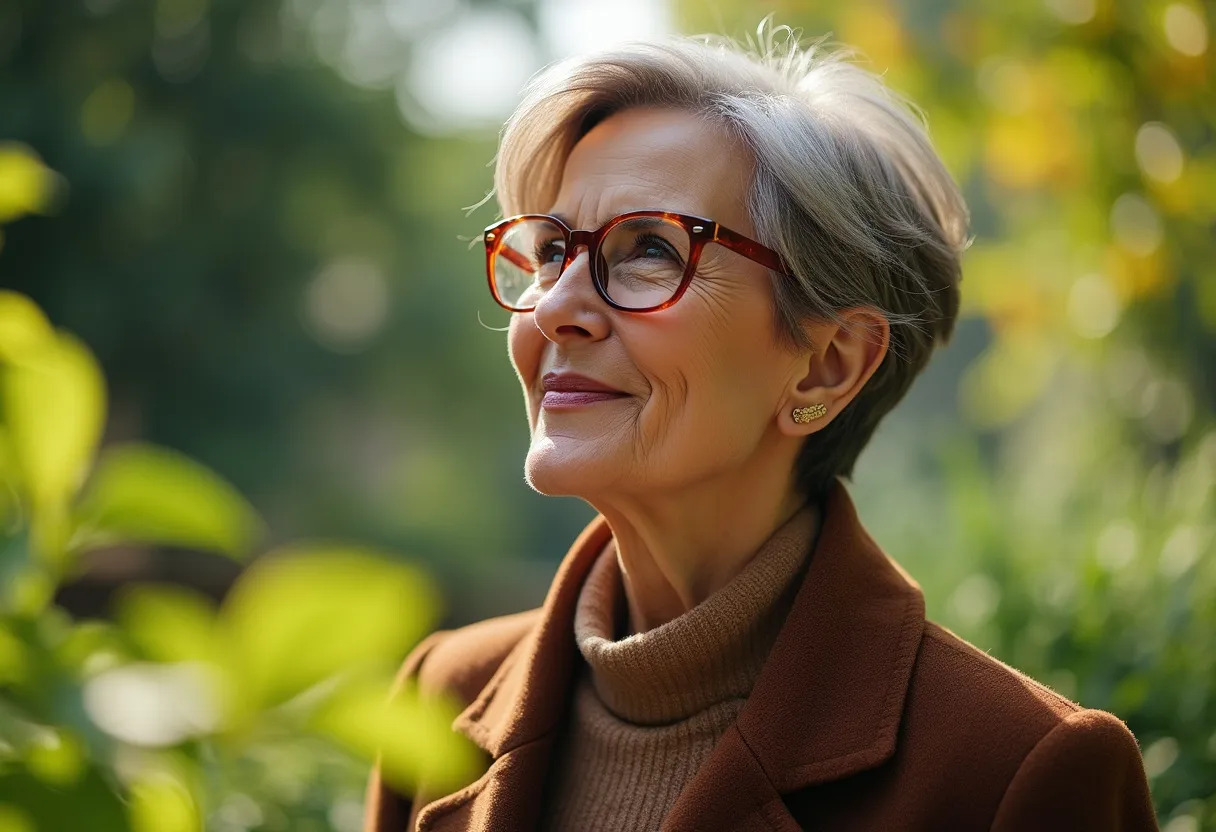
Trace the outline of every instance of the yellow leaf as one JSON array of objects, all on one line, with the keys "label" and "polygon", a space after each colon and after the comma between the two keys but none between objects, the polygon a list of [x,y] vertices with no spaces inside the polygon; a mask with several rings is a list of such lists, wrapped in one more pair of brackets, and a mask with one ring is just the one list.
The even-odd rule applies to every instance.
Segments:
[{"label": "yellow leaf", "polygon": [[1001,114],[992,120],[985,138],[985,165],[990,178],[1001,185],[1019,189],[1027,189],[1049,184],[1067,186],[1075,183],[1078,174],[1077,165],[1076,142],[1071,123],[1056,113],[1033,112],[1013,115]]},{"label": "yellow leaf", "polygon": [[839,14],[838,23],[842,41],[857,46],[880,72],[900,67],[906,62],[908,53],[907,39],[904,33],[901,22],[893,9],[887,3],[880,0],[864,0],[860,2],[845,4]]}]

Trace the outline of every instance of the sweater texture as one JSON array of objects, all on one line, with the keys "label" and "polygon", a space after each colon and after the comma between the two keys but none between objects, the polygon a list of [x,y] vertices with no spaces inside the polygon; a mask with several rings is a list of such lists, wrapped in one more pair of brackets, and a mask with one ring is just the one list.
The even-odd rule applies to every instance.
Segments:
[{"label": "sweater texture", "polygon": [[643,633],[630,634],[627,602],[615,543],[610,539],[592,566],[580,590],[574,620],[575,639],[581,656],[571,703],[550,769],[542,812],[543,831],[609,832],[658,829],[682,790],[741,711],[791,607],[818,528],[815,503],[808,503],[779,527],[725,586],[675,619]]}]

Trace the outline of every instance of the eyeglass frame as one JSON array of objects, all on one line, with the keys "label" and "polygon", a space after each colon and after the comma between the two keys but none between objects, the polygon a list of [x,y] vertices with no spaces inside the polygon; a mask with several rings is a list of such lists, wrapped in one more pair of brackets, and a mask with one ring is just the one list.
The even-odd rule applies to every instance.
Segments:
[{"label": "eyeglass frame", "polygon": [[[573,229],[555,215],[528,213],[505,218],[487,227],[483,234],[486,250],[486,273],[491,294],[499,305],[511,312],[532,312],[536,307],[517,308],[506,304],[498,293],[495,280],[494,263],[501,250],[506,232],[513,226],[525,220],[542,220],[551,222],[563,231],[565,251],[558,278],[569,268],[579,247],[586,247],[588,251],[589,273],[597,293],[609,306],[621,311],[642,313],[660,311],[670,307],[680,300],[693,278],[703,249],[707,243],[716,243],[778,273],[788,273],[788,269],[778,253],[755,240],[709,219],[692,215],[664,211],[640,210],[620,214],[608,220],[597,231]],[[607,235],[622,222],[641,217],[650,217],[669,220],[682,227],[689,234],[690,250],[681,281],[671,298],[660,304],[640,308],[624,306],[610,299],[599,275],[600,246]],[[523,270],[529,268],[505,253],[507,259]],[[523,255],[507,247],[522,259]]]}]

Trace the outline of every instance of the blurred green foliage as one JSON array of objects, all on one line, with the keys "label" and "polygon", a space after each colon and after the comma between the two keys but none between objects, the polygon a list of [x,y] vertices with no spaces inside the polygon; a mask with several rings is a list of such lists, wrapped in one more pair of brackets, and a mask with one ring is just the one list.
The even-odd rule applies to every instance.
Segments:
[{"label": "blurred green foliage", "polygon": [[[95,467],[93,461],[105,411],[105,385],[96,360],[75,338],[53,329],[35,304],[23,295],[0,290],[0,488],[5,497],[0,520],[0,827],[12,831],[81,828],[165,832],[200,830],[236,799],[259,818],[285,811],[292,820],[265,828],[297,828],[294,820],[342,805],[337,794],[329,806],[276,795],[268,772],[251,781],[224,781],[285,745],[310,761],[309,786],[327,755],[348,751],[342,771],[348,775],[381,756],[387,780],[408,789],[424,774],[456,787],[476,773],[479,751],[447,728],[460,709],[451,700],[422,698],[412,684],[390,696],[399,656],[435,624],[438,593],[425,573],[383,553],[342,544],[297,544],[265,554],[244,572],[217,611],[209,599],[184,586],[133,585],[124,589],[115,621],[75,620],[52,603],[55,587],[73,574],[88,549],[131,541],[209,549],[243,559],[261,522],[243,497],[210,470],[168,449],[137,443],[112,445]],[[309,748],[309,738],[325,739],[331,748]]]},{"label": "blurred green foliage", "polygon": [[[538,66],[579,35],[569,3],[306,0],[0,0],[0,284],[23,291],[80,340],[56,332],[25,298],[0,294],[5,399],[63,403],[53,409],[6,405],[0,470],[34,473],[29,486],[0,492],[0,514],[11,533],[0,561],[10,624],[0,631],[0,680],[24,715],[0,721],[26,737],[3,763],[1,804],[23,794],[23,810],[70,828],[77,815],[52,784],[68,781],[100,830],[178,813],[219,830],[355,828],[372,721],[389,726],[410,717],[377,712],[383,675],[314,685],[340,661],[385,661],[429,626],[423,612],[406,624],[382,610],[351,624],[369,651],[342,656],[319,643],[316,664],[268,673],[308,622],[347,602],[309,594],[310,580],[333,581],[325,546],[281,550],[219,605],[185,585],[120,592],[113,623],[69,620],[51,599],[118,558],[112,542],[130,540],[181,560],[198,548],[240,557],[266,537],[357,538],[426,562],[446,588],[445,627],[541,603],[554,565],[591,513],[582,503],[537,497],[521,481],[527,424],[486,287],[479,253],[465,244],[493,218],[491,204],[465,214],[487,191],[499,109],[478,129],[418,121],[408,82],[430,54],[486,55],[497,76],[525,59]],[[1216,259],[1216,127],[1211,6],[1184,0],[1036,0],[1024,3],[773,0],[762,10],[740,0],[678,0],[619,9],[623,21],[666,8],[676,30],[747,36],[761,15],[854,45],[927,115],[931,134],[972,207],[976,239],[965,260],[962,317],[953,344],[937,357],[861,458],[853,488],[870,531],[924,586],[931,617],[1065,695],[1121,716],[1140,740],[1163,828],[1171,832],[1216,829]],[[99,674],[133,667],[146,686],[198,686],[196,666],[208,667],[217,704],[207,731],[189,713],[173,716],[191,738],[149,750],[93,728],[80,691]],[[233,634],[298,591],[302,606],[246,646]],[[448,98],[476,98],[462,80],[456,63],[438,76]],[[343,547],[354,575],[383,563],[367,550]],[[329,708],[298,694],[306,686],[333,694]],[[385,599],[415,582],[386,577]],[[514,52],[489,35],[516,32]],[[22,822],[0,805],[0,829]],[[35,697],[30,678],[56,680]]]}]

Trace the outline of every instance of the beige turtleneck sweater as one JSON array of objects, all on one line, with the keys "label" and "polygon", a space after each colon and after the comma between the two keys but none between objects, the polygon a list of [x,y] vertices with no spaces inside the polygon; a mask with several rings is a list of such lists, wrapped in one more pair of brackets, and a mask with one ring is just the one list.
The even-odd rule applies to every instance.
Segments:
[{"label": "beige turtleneck sweater", "polygon": [[772,535],[728,584],[682,615],[648,632],[629,635],[628,610],[615,544],[610,540],[590,570],[579,594],[574,622],[576,642],[584,660],[579,664],[571,706],[550,769],[540,827],[548,832],[604,832],[657,830],[681,791],[744,706],[793,601],[818,528],[816,507],[809,502]]}]

